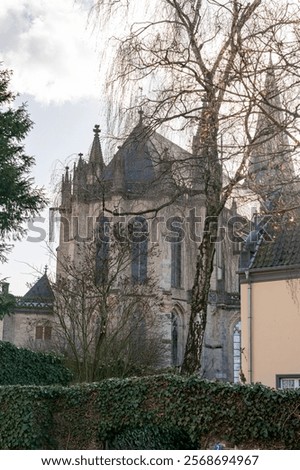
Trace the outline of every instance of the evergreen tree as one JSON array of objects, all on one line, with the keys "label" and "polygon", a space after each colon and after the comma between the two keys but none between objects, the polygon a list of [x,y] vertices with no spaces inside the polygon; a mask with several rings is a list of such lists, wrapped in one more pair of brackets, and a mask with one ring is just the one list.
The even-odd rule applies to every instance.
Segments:
[{"label": "evergreen tree", "polygon": [[11,240],[16,240],[26,233],[26,230],[23,223],[30,217],[35,216],[45,203],[43,191],[35,186],[33,179],[29,174],[34,164],[34,158],[26,154],[24,148],[24,139],[30,130],[33,124],[31,120],[24,104],[16,108],[11,107],[16,97],[9,89],[11,72],[4,69],[0,69],[0,258],[3,262],[5,259],[4,253],[8,251],[11,245]]}]

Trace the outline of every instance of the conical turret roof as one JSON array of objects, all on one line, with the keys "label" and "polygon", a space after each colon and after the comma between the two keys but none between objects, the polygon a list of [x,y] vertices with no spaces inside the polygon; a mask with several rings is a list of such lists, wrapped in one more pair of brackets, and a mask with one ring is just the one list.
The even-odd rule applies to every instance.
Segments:
[{"label": "conical turret roof", "polygon": [[46,271],[43,276],[30,288],[28,292],[24,295],[22,300],[30,301],[33,300],[48,302],[50,302],[54,300],[54,296],[48,277]]}]

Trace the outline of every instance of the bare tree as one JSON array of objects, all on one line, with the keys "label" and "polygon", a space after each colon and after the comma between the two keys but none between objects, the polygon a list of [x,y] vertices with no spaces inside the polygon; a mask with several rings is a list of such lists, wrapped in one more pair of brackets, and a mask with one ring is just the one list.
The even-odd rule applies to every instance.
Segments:
[{"label": "bare tree", "polygon": [[[182,373],[191,374],[199,371],[207,318],[207,307],[218,228],[218,217],[237,186],[243,184],[249,175],[248,184],[266,201],[273,197],[276,189],[290,186],[294,179],[293,171],[282,171],[291,167],[292,158],[299,145],[299,39],[300,7],[293,2],[250,0],[162,0],[156,3],[131,0],[117,0],[109,3],[98,0],[95,7],[98,19],[113,22],[118,15],[129,20],[135,7],[149,6],[149,19],[131,25],[128,36],[120,39],[110,76],[109,85],[114,97],[113,104],[120,109],[121,101],[118,96],[126,100],[125,90],[132,84],[128,106],[131,110],[142,105],[150,130],[161,126],[184,131],[185,135],[193,136],[193,158],[180,161],[182,173],[191,164],[201,183],[193,194],[205,194],[206,216],[202,239],[199,245],[192,290],[191,313]],[[274,174],[270,174],[268,178],[257,178],[257,163],[268,172],[270,159],[277,167],[277,173],[286,173],[275,189]],[[136,103],[137,87],[143,86],[143,97]],[[272,143],[280,141],[280,152]],[[190,189],[181,184],[181,193]],[[272,82],[272,86],[266,91],[265,85]]]},{"label": "bare tree", "polygon": [[55,312],[56,323],[55,327],[56,345],[69,359],[75,368],[77,378],[81,381],[93,381],[112,375],[123,376],[140,373],[160,365],[165,347],[158,328],[160,319],[157,306],[160,298],[156,294],[155,279],[150,275],[141,282],[132,282],[130,268],[134,254],[133,241],[115,226],[113,231],[108,225],[102,228],[96,241],[78,242],[76,246],[76,260],[75,264],[68,258],[61,255],[58,259],[58,274],[56,282],[52,286],[55,296]]}]

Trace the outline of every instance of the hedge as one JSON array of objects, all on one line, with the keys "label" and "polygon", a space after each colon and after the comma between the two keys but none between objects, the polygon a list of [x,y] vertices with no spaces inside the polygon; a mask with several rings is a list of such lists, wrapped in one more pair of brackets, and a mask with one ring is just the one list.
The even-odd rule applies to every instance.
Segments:
[{"label": "hedge", "polygon": [[54,386],[46,387],[28,386],[0,387],[0,449],[134,449],[138,448],[161,449],[185,448],[200,449],[210,448],[217,441],[225,441],[227,446],[245,449],[300,449],[300,393],[296,391],[277,391],[261,385],[236,385],[225,383],[211,382],[194,377],[159,376],[123,379],[109,379],[99,383],[75,385],[68,387]]},{"label": "hedge", "polygon": [[0,385],[50,385],[55,384],[66,385],[70,382],[72,375],[70,371],[62,364],[62,359],[52,354],[48,354],[40,352],[36,352],[23,348],[19,348],[8,342],[0,342]]}]

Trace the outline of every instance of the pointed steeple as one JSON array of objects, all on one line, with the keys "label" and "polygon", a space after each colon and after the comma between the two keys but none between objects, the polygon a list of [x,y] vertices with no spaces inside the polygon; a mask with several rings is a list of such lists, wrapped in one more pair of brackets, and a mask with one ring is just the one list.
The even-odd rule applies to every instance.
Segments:
[{"label": "pointed steeple", "polygon": [[104,166],[104,162],[103,157],[101,146],[99,135],[101,131],[99,125],[95,125],[93,130],[94,134],[94,137],[90,153],[89,159],[89,163],[93,165],[93,167],[98,168],[100,168],[101,173],[102,171]]},{"label": "pointed steeple", "polygon": [[269,201],[276,192],[278,200],[278,191],[284,194],[294,177],[294,173],[293,164],[290,155],[290,149],[288,137],[281,127],[285,120],[280,93],[278,86],[274,67],[271,58],[266,73],[264,89],[261,94],[262,99],[259,106],[257,123],[255,132],[253,148],[249,163],[249,185],[253,191],[260,195],[263,200]]}]

